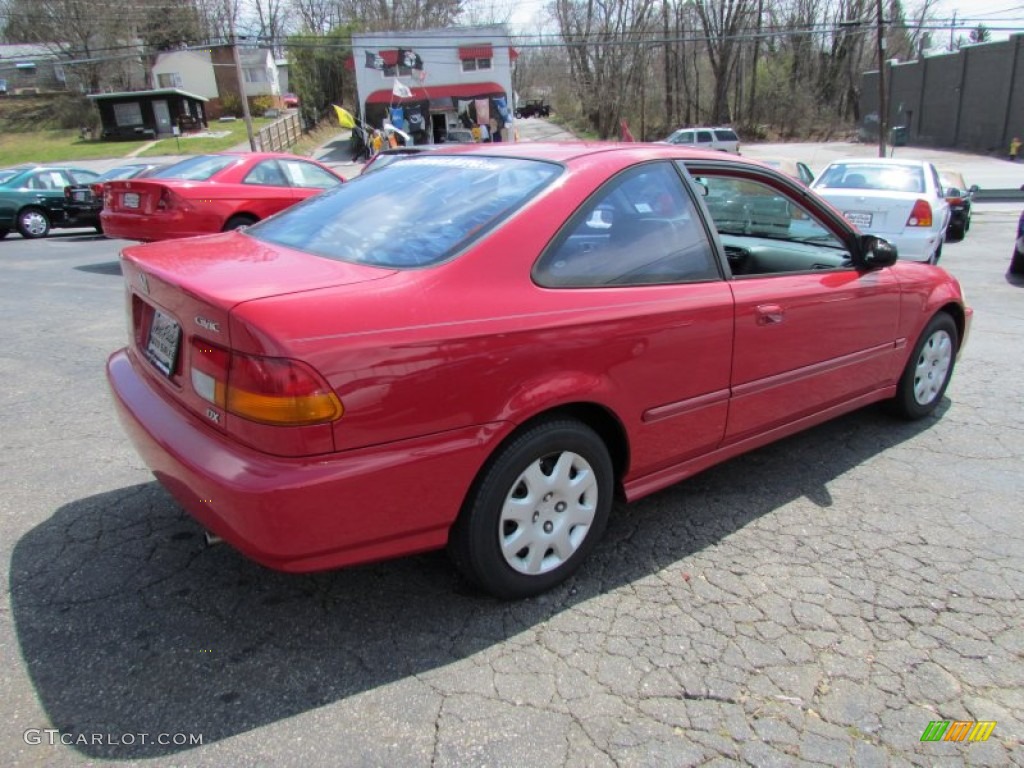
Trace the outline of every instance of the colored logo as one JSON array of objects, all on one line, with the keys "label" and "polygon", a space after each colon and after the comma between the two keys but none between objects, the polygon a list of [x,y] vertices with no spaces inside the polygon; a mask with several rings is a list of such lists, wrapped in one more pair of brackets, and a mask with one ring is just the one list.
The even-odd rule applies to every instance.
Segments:
[{"label": "colored logo", "polygon": [[919,740],[923,742],[949,741],[958,742],[966,741],[973,742],[982,742],[988,740],[996,725],[996,721],[930,721]]}]

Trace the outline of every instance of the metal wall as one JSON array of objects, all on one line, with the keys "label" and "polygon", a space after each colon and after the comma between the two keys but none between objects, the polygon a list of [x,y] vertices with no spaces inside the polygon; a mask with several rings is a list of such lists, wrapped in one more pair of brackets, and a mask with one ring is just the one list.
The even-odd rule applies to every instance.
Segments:
[{"label": "metal wall", "polygon": [[[1012,138],[1018,136],[1024,139],[1024,45],[1024,35],[1015,35],[1008,40],[965,47],[960,52],[927,57],[913,62],[889,64],[886,73],[888,126],[907,126],[909,143],[921,146],[952,147],[995,152],[1006,151]],[[878,114],[878,74],[876,70],[862,74],[860,105],[862,115]]]}]

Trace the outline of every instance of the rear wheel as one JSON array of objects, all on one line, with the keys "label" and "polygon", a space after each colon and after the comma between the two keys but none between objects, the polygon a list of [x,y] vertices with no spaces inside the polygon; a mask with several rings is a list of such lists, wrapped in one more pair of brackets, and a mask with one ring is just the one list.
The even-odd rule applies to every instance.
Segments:
[{"label": "rear wheel", "polygon": [[947,231],[946,240],[949,242],[958,242],[964,239],[966,230],[966,226],[965,223],[958,223],[954,224],[950,224]]},{"label": "rear wheel", "polygon": [[97,220],[93,225],[97,233],[102,234],[103,232],[103,226],[101,221]]},{"label": "rear wheel", "polygon": [[228,231],[255,224],[258,220],[254,217],[246,215],[238,215],[230,218],[225,225],[222,231]]},{"label": "rear wheel", "polygon": [[4,239],[7,235],[9,233],[9,229],[5,228],[0,228],[0,240]]},{"label": "rear wheel", "polygon": [[26,208],[19,213],[17,221],[17,228],[19,232],[24,238],[31,239],[45,237],[48,233],[50,229],[50,221],[45,211],[39,208]]},{"label": "rear wheel", "polygon": [[499,450],[482,472],[450,534],[448,551],[459,570],[476,585],[501,598],[519,598],[543,592],[568,578],[580,565],[604,532],[613,499],[613,467],[607,447],[594,431],[578,421],[561,419],[543,422],[527,430]]},{"label": "rear wheel", "polygon": [[952,317],[947,312],[939,312],[929,321],[921,335],[907,363],[898,385],[896,395],[891,402],[891,408],[899,416],[909,419],[921,418],[933,412],[944,395],[953,371],[959,342],[957,327]]}]

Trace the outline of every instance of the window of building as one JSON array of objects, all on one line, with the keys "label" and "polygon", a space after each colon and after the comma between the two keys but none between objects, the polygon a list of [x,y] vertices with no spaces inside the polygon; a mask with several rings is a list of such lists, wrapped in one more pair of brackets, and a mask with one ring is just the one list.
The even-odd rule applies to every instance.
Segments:
[{"label": "window of building", "polygon": [[471,71],[490,70],[492,67],[492,60],[489,58],[474,58],[470,59],[464,59],[462,62],[462,71],[467,72]]},{"label": "window of building", "polygon": [[143,124],[140,102],[129,102],[127,103],[118,103],[113,105],[115,119],[117,126],[122,127],[139,125]]},{"label": "window of building", "polygon": [[180,73],[161,73],[157,75],[158,87],[163,88],[177,88],[182,86],[182,79]]},{"label": "window of building", "polygon": [[246,68],[244,71],[244,78],[247,83],[265,83],[269,81],[266,70],[262,68]]}]

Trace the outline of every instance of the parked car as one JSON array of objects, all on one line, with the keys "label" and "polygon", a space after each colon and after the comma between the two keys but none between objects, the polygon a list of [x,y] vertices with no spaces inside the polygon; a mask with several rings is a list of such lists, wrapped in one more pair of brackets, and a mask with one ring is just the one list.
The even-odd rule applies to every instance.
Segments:
[{"label": "parked car", "polygon": [[102,173],[91,183],[83,183],[68,185],[64,190],[66,217],[77,226],[93,226],[97,231],[102,232],[100,215],[103,205],[104,183],[108,181],[141,177],[151,174],[163,166],[159,164],[143,163],[119,166]]},{"label": "parked car", "polygon": [[253,224],[298,202],[342,183],[345,179],[326,166],[302,157],[278,153],[222,153],[191,157],[156,171],[145,178],[109,181],[105,185],[101,223],[104,233],[111,237],[147,241],[187,237],[230,230]]},{"label": "parked car", "polygon": [[285,108],[297,108],[300,103],[299,97],[295,94],[290,92],[282,94],[282,102]]},{"label": "parked car", "polygon": [[1015,246],[1010,265],[1009,272],[1016,275],[1024,275],[1024,212],[1022,212],[1019,218]]},{"label": "parked car", "polygon": [[[957,280],[940,268],[900,261],[889,243],[860,232],[800,183],[758,163],[664,145],[482,144],[415,156],[336,188],[242,231],[123,249],[121,263],[128,294],[129,345],[111,356],[107,372],[122,422],[144,459],[175,498],[209,531],[261,563],[291,572],[327,569],[447,546],[458,568],[473,582],[501,597],[530,596],[573,574],[601,536],[616,494],[636,500],[731,457],[879,400],[907,419],[931,414],[942,399],[971,319]],[[778,195],[804,216],[789,232],[762,234],[756,219],[743,227],[716,226],[702,193],[739,178],[733,197]]]},{"label": "parked car", "polygon": [[448,128],[445,134],[445,139],[444,143],[466,144],[477,143],[470,129],[456,128]]},{"label": "parked car", "polygon": [[85,169],[63,166],[35,166],[16,170],[15,173],[0,181],[0,240],[14,228],[24,237],[29,239],[45,237],[52,228],[76,227],[81,225],[68,219],[65,207],[64,188],[71,184],[88,183],[98,178],[99,174]]},{"label": "parked car", "polygon": [[979,189],[977,185],[968,186],[960,172],[939,169],[939,174],[943,192],[950,209],[950,219],[947,231],[947,240],[954,241],[961,241],[970,227],[971,219],[973,196]]},{"label": "parked car", "polygon": [[368,159],[364,164],[360,175],[364,175],[372,171],[379,170],[397,161],[426,152],[432,152],[444,148],[445,144],[416,144],[384,149]]},{"label": "parked car", "polygon": [[740,154],[740,144],[739,137],[733,129],[726,127],[702,128],[683,128],[675,131],[662,142],[657,142],[710,150],[715,150],[735,154]]},{"label": "parked car", "polygon": [[815,177],[809,166],[805,163],[791,158],[779,157],[758,157],[757,160],[779,170],[792,178],[796,179],[808,187],[812,183]]},{"label": "parked car", "polygon": [[550,117],[550,106],[542,99],[532,99],[526,101],[517,108],[514,113],[516,118],[545,117]]},{"label": "parked car", "polygon": [[814,190],[842,211],[845,216],[863,232],[881,236],[896,245],[901,259],[934,263],[939,262],[950,214],[938,172],[931,162],[888,158],[859,158],[836,161],[828,165],[811,185]]}]

